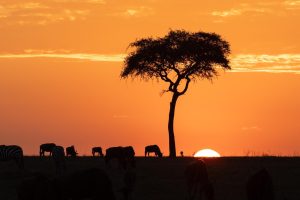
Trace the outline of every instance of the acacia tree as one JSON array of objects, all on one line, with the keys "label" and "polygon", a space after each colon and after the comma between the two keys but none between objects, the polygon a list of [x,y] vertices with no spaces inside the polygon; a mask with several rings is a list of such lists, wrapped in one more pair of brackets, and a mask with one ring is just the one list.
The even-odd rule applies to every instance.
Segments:
[{"label": "acacia tree", "polygon": [[169,138],[169,157],[176,157],[176,151],[174,131],[174,120],[175,108],[177,100],[181,95],[185,94],[188,89],[189,85],[192,80],[203,79],[212,79],[218,75],[218,68],[226,70],[230,69],[228,56],[230,53],[229,43],[222,39],[220,35],[214,33],[200,32],[189,32],[182,30],[171,30],[165,37],[151,38],[151,37],[138,40],[129,45],[133,50],[125,59],[124,67],[121,73],[121,78],[132,77],[140,77],[145,80],[153,79],[160,79],[168,83],[168,89],[163,91],[173,93],[170,105],[168,126]]}]

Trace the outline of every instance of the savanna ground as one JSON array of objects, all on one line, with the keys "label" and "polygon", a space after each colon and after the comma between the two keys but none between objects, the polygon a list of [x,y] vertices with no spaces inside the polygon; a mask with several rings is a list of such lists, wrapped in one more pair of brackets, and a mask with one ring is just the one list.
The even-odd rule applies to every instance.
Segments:
[{"label": "savanna ground", "polygon": [[[214,184],[216,196],[216,200],[241,200],[246,199],[245,185],[248,177],[256,171],[264,167],[269,171],[273,179],[276,200],[300,200],[300,157],[221,157],[223,158],[205,159],[207,165],[210,178]],[[134,200],[186,200],[186,186],[184,178],[184,172],[185,166],[194,158],[179,158],[175,159],[163,158],[148,158],[138,157],[136,170],[137,180],[133,196]],[[54,177],[54,166],[50,157],[43,158],[35,157],[25,157],[25,172],[18,170],[14,162],[0,162],[0,200],[17,200],[16,187],[24,177],[29,176],[30,172],[42,172],[50,177]],[[120,190],[123,186],[123,179],[124,171],[117,167],[117,163],[113,161],[113,165],[111,169],[106,169],[103,158],[83,157],[68,158],[67,161],[68,172],[95,167],[101,168],[107,171],[112,181],[117,199],[121,200]]]}]

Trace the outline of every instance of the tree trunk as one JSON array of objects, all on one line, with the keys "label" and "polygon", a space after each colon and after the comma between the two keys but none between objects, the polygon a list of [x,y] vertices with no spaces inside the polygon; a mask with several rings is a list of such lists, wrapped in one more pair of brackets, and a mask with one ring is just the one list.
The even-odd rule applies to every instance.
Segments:
[{"label": "tree trunk", "polygon": [[179,96],[177,93],[174,93],[171,101],[170,104],[169,119],[168,123],[169,139],[169,157],[176,157],[176,147],[175,143],[174,128],[174,122],[175,108],[177,100]]}]

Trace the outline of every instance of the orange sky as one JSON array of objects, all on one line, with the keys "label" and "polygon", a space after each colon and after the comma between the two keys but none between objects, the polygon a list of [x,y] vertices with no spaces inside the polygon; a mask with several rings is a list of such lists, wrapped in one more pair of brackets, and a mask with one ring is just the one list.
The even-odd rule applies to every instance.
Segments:
[{"label": "orange sky", "polygon": [[164,154],[168,155],[168,145],[167,122],[170,94],[159,95],[165,87],[164,83],[123,80],[119,77],[128,44],[136,39],[149,36],[163,36],[171,29],[185,29],[189,31],[201,31],[215,32],[223,36],[231,45],[232,50],[231,63],[233,70],[223,74],[211,84],[207,81],[198,81],[191,85],[187,93],[179,99],[175,117],[175,134],[178,152],[183,150],[187,156],[202,148],[211,148],[223,155],[239,155],[268,153],[278,155],[299,155],[300,117],[300,0],[258,1],[211,1],[143,0],[120,1],[112,0],[45,0],[41,1],[19,0],[0,0],[0,33],[1,37],[0,56],[0,136],[1,144],[19,144],[24,148],[25,154],[37,154],[39,143],[52,142],[65,146],[74,144],[80,154],[90,154],[90,147],[98,145],[104,148],[121,145],[133,145],[138,155],[143,154],[144,145],[157,144],[161,147]]}]

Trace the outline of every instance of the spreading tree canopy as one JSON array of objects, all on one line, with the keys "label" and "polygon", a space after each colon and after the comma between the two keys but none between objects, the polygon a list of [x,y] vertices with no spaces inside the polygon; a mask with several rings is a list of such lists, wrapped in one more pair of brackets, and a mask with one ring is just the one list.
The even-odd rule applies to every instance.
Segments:
[{"label": "spreading tree canopy", "polygon": [[174,131],[173,125],[174,121],[175,108],[178,97],[186,93],[188,89],[189,85],[192,80],[203,79],[212,79],[218,75],[218,69],[222,69],[226,70],[231,69],[229,63],[228,57],[230,53],[229,43],[222,39],[220,35],[214,33],[200,32],[189,32],[182,30],[172,30],[164,37],[153,38],[151,37],[138,40],[128,45],[134,50],[126,57],[124,67],[121,73],[121,78],[132,77],[140,77],[146,80],[154,78],[163,80],[168,83],[168,87],[165,91],[173,93],[170,105],[168,128],[169,134],[169,149],[170,157],[176,157],[176,151]]}]

